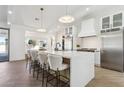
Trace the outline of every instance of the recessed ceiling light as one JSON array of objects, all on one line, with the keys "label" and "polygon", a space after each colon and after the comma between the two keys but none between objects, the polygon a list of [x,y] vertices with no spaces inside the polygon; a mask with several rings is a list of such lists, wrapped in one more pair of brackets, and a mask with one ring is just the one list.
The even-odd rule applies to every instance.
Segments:
[{"label": "recessed ceiling light", "polygon": [[9,9],[8,14],[12,14],[12,11],[10,10]]},{"label": "recessed ceiling light", "polygon": [[12,23],[8,22],[7,24],[10,25]]},{"label": "recessed ceiling light", "polygon": [[89,11],[89,8],[86,8],[86,11]]},{"label": "recessed ceiling light", "polygon": [[46,32],[46,29],[37,29],[38,32]]}]

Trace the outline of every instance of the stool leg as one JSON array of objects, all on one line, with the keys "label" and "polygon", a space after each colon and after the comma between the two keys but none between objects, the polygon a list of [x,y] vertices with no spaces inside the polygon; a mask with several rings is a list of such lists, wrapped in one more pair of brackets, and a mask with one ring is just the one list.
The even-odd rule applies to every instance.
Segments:
[{"label": "stool leg", "polygon": [[42,87],[44,84],[44,68],[41,70],[43,71],[42,80]]},{"label": "stool leg", "polygon": [[31,63],[29,63],[29,72],[31,75]]},{"label": "stool leg", "polygon": [[26,59],[26,68],[27,70],[28,61]]},{"label": "stool leg", "polygon": [[60,86],[60,71],[58,71],[58,86]]},{"label": "stool leg", "polygon": [[37,73],[37,80],[38,80],[40,68],[38,68]]},{"label": "stool leg", "polygon": [[56,76],[56,85],[58,88],[59,84],[59,72],[57,67]]},{"label": "stool leg", "polygon": [[35,75],[35,65],[33,68],[33,79]]},{"label": "stool leg", "polygon": [[49,68],[48,68],[46,80],[46,88],[47,86],[49,74]]}]

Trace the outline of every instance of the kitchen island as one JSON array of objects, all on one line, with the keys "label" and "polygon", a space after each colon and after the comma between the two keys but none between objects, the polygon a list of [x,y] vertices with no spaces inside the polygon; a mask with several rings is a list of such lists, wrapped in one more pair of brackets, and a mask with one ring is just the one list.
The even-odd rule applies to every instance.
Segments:
[{"label": "kitchen island", "polygon": [[83,87],[87,85],[94,77],[95,76],[94,73],[95,75],[94,70],[94,57],[95,59],[94,54],[93,52],[88,52],[72,51],[46,51],[46,53],[52,54],[59,55],[65,58],[69,58],[70,60],[70,87]]}]

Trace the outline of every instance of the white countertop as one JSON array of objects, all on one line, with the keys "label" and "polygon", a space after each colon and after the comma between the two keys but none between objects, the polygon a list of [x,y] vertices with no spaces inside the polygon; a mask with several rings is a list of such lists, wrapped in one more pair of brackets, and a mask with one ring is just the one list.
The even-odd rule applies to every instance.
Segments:
[{"label": "white countertop", "polygon": [[93,52],[79,51],[39,51],[39,54],[43,52],[51,54],[59,55],[64,57],[67,58],[71,58],[75,56],[79,56],[80,54],[83,55],[81,54],[87,55],[92,53],[93,55]]}]

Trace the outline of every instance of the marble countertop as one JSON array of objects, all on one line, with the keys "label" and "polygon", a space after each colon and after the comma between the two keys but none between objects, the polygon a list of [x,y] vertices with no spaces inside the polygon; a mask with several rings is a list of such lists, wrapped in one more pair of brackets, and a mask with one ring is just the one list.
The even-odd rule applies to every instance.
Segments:
[{"label": "marble countertop", "polygon": [[78,55],[84,54],[84,56],[90,54],[94,52],[89,52],[85,51],[81,52],[83,51],[54,51],[50,50],[52,51],[39,51],[39,54],[44,52],[45,53],[58,55],[62,56],[66,58],[70,58],[76,56],[80,56]]}]

